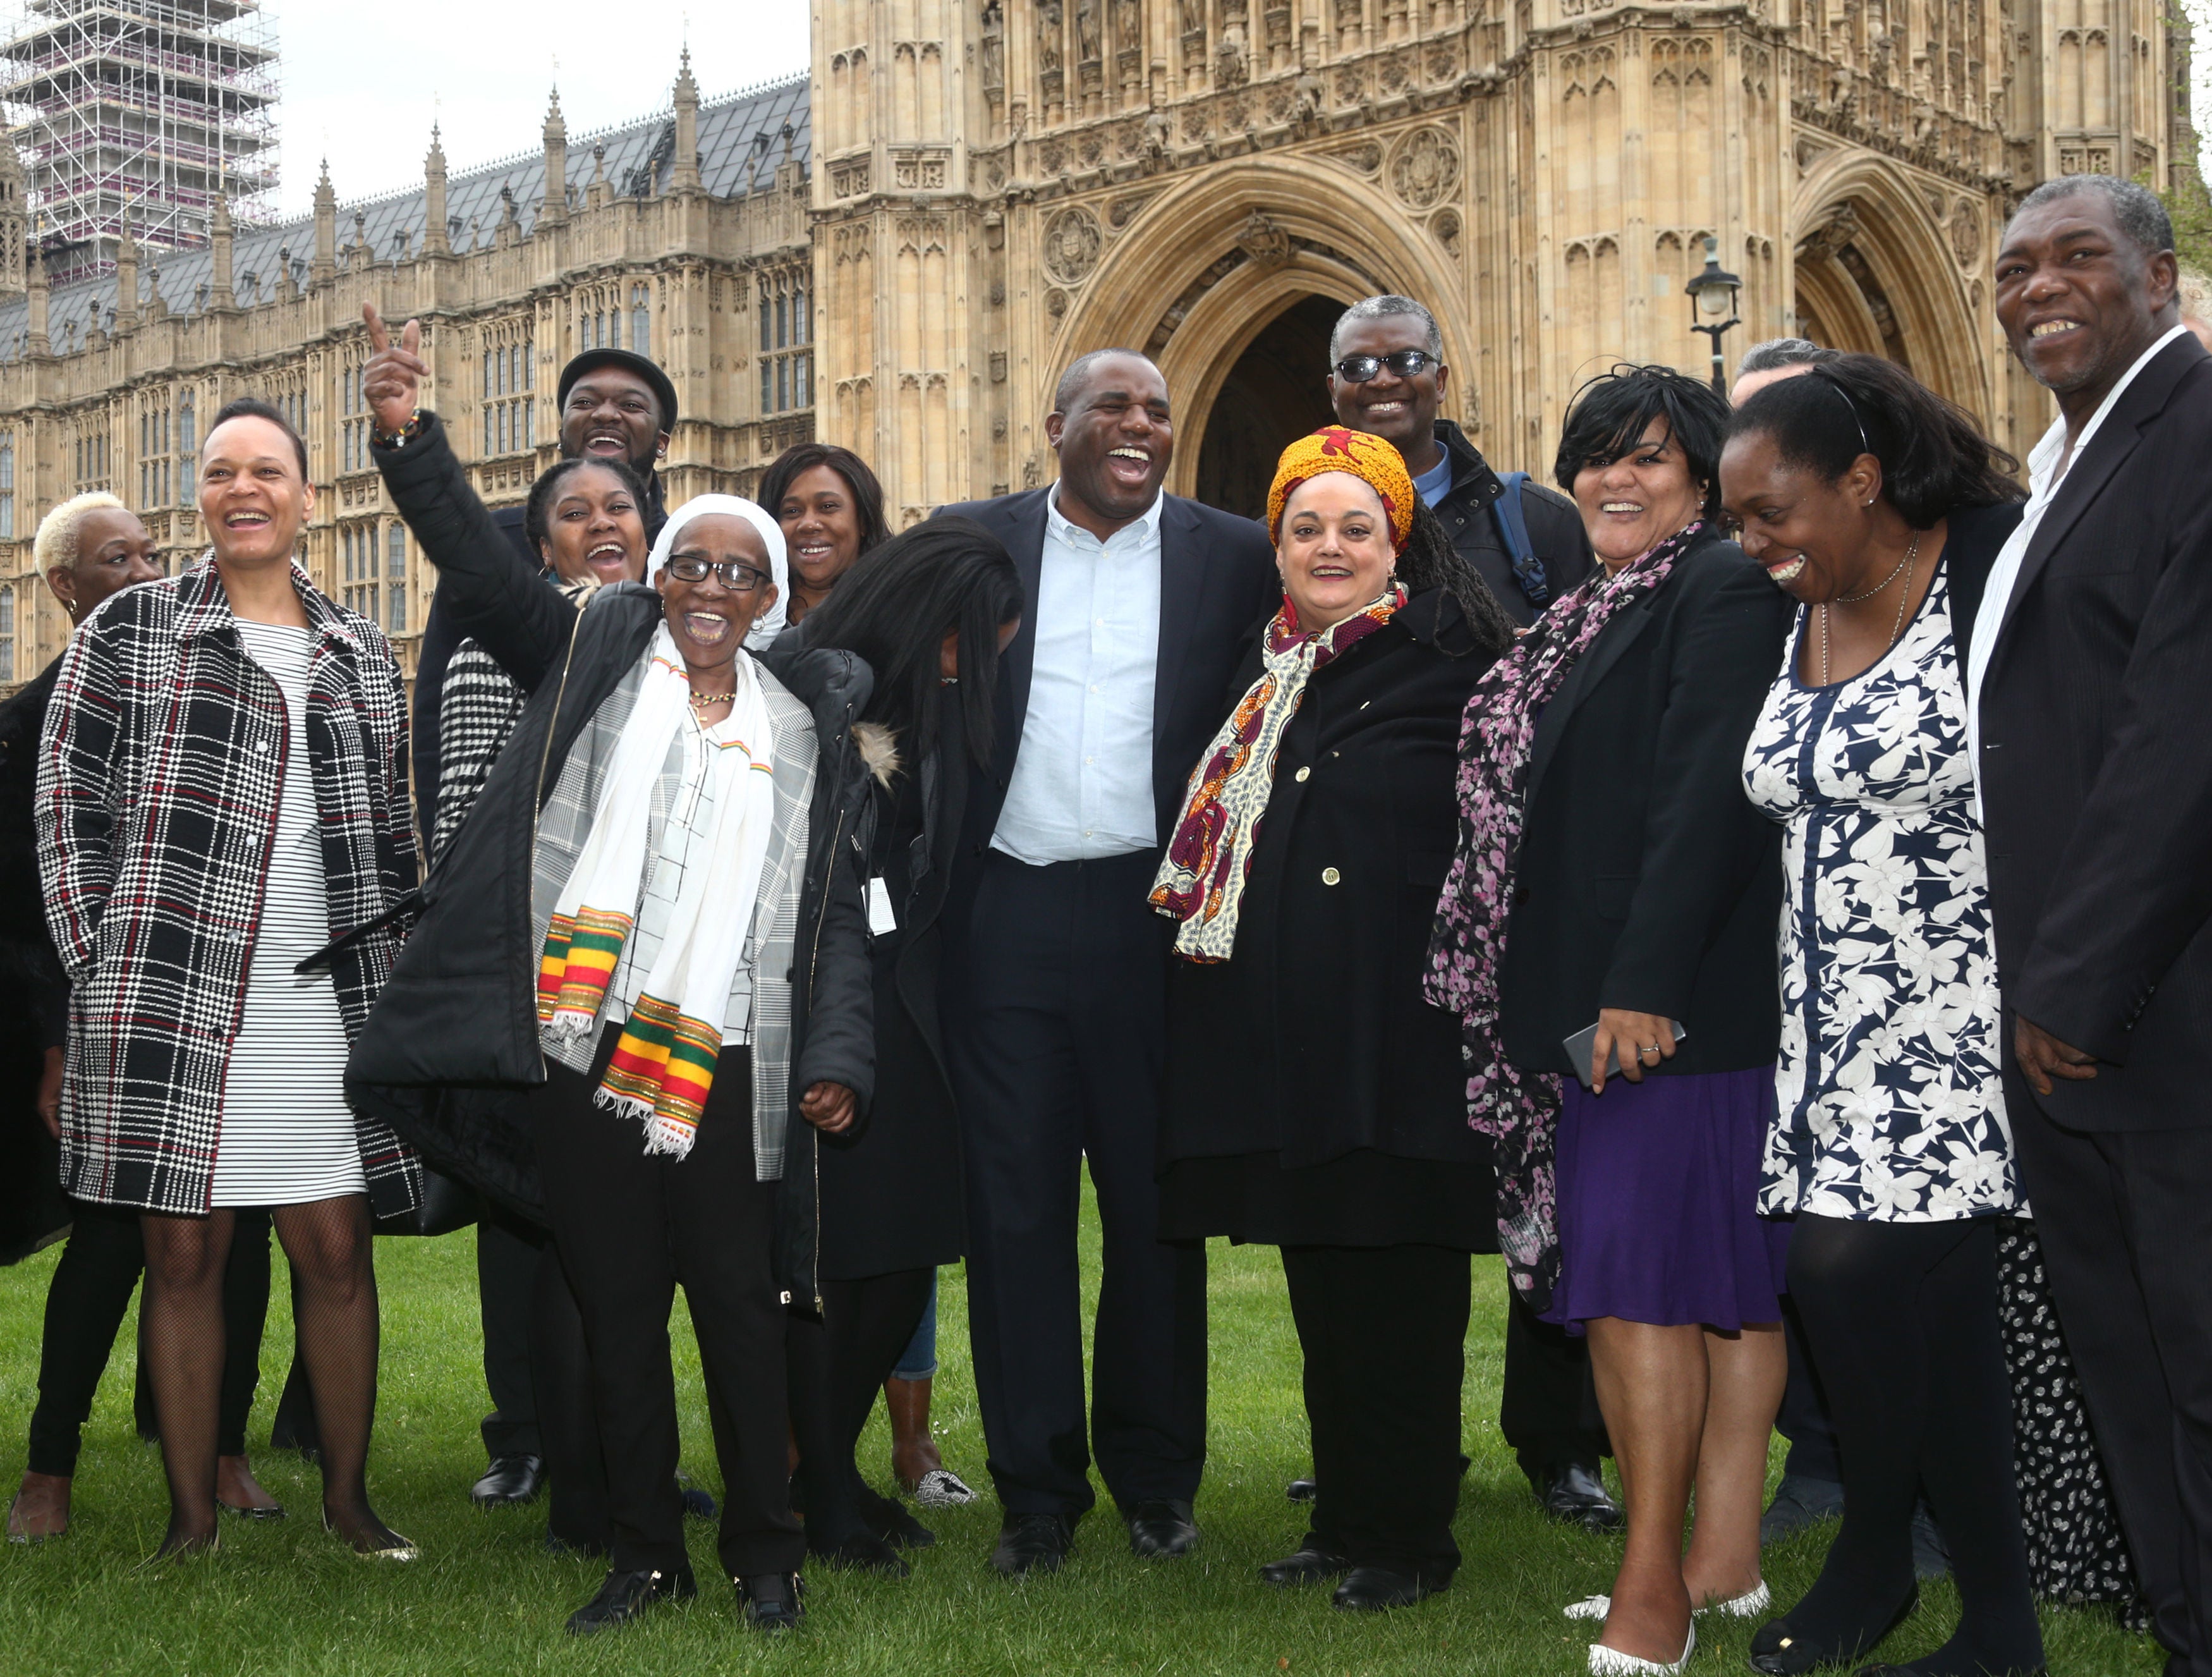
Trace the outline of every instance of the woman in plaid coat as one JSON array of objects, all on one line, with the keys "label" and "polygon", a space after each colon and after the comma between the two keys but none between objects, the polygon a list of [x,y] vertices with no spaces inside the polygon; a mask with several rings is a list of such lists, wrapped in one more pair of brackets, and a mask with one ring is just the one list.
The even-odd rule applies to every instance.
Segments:
[{"label": "woman in plaid coat", "polygon": [[297,1278],[299,1339],[320,1425],[325,1522],[361,1554],[411,1559],[414,1550],[370,1509],[363,1479],[375,1388],[378,1322],[370,1242],[373,1215],[407,1212],[419,1198],[420,1166],[386,1124],[351,1115],[343,1092],[343,1057],[398,957],[397,908],[414,884],[401,678],[378,627],[325,598],[292,558],[313,501],[302,442],[276,408],[240,400],[219,413],[201,451],[198,504],[213,549],[182,574],[118,593],[82,625],[64,657],[41,739],[37,801],[40,866],[50,927],[72,987],[61,1122],[63,1186],[72,1197],[140,1210],[147,1254],[143,1333],[173,1505],[162,1554],[216,1545],[216,1413],[224,1352],[221,1286],[237,1206],[267,1206]]}]

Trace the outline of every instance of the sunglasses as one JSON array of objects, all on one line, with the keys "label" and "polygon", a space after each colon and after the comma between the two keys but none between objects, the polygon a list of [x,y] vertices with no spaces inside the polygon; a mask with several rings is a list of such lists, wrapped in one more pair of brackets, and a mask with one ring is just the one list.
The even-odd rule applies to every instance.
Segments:
[{"label": "sunglasses", "polygon": [[1369,354],[1347,356],[1336,363],[1334,370],[1340,380],[1355,385],[1371,381],[1385,367],[1397,378],[1413,378],[1434,364],[1437,359],[1423,349],[1407,349],[1379,357]]},{"label": "sunglasses", "polygon": [[717,575],[725,586],[736,594],[750,593],[773,582],[771,574],[738,561],[712,562],[696,556],[674,556],[665,562],[664,573],[681,581],[693,584],[704,580],[710,572]]}]

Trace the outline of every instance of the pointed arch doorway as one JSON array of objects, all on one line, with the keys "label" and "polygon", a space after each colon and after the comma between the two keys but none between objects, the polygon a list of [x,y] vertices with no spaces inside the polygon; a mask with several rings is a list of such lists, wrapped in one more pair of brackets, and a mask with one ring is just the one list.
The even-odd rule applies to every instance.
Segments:
[{"label": "pointed arch doorway", "polygon": [[1200,501],[1255,520],[1265,515],[1267,493],[1282,449],[1292,440],[1334,420],[1325,382],[1329,336],[1345,304],[1312,293],[1291,303],[1261,327],[1238,355],[1202,419],[1194,494]]}]

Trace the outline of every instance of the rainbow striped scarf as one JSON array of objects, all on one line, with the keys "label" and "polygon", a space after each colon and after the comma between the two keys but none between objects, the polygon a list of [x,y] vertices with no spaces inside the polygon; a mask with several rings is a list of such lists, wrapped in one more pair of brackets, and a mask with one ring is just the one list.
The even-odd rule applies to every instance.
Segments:
[{"label": "rainbow striped scarf", "polygon": [[556,902],[541,956],[538,1017],[549,1036],[574,1042],[597,1029],[635,926],[645,884],[653,796],[672,742],[684,738],[687,781],[703,776],[713,798],[710,830],[685,872],[667,927],[595,1097],[598,1103],[644,1124],[647,1151],[688,1155],[711,1090],[732,987],[754,914],[774,817],[773,742],[764,694],[749,654],[740,652],[732,671],[737,700],[728,720],[693,737],[689,683],[665,626],[656,633],[636,703],[623,726],[583,850]]}]

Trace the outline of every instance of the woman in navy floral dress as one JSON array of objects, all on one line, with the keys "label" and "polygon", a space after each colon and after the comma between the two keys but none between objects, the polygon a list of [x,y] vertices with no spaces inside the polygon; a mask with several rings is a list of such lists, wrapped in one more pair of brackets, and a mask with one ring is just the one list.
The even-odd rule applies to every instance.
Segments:
[{"label": "woman in navy floral dress", "polygon": [[1840,1438],[1846,1513],[1820,1578],[1804,1598],[1753,1638],[1753,1666],[1787,1674],[1850,1659],[1881,1640],[1916,1605],[1910,1528],[1917,1486],[1923,1483],[1951,1549],[1963,1613],[1951,1641],[1921,1661],[1875,1672],[2029,1674],[2044,1668],[2014,1475],[2010,1395],[1998,1325],[1997,1219],[2020,1205],[1999,1079],[2001,1023],[1983,846],[1966,729],[1962,647],[1991,562],[2020,517],[2006,461],[1966,419],[1888,362],[1850,355],[1762,392],[1735,413],[1722,466],[1725,504],[1743,526],[1742,546],[1802,605],[1790,652],[1746,750],[1745,780],[1752,801],[1784,825],[1786,899],[1780,927],[1784,1024],[1775,1121],[1762,1169],[1761,1211],[1796,1219],[1789,1278]]}]

